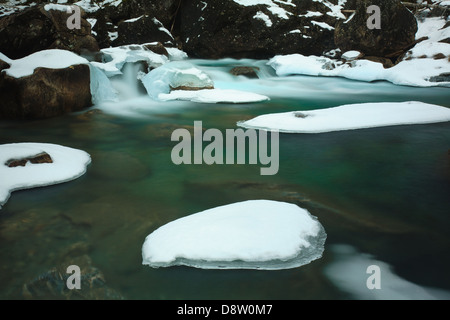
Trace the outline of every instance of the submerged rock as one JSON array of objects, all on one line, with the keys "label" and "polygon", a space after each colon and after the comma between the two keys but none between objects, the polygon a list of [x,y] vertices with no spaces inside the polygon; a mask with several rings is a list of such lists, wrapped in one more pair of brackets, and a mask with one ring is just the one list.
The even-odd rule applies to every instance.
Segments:
[{"label": "submerged rock", "polygon": [[244,76],[248,78],[256,79],[259,78],[255,70],[256,69],[252,67],[238,66],[240,67],[235,67],[232,69],[230,71],[231,74],[237,76]]},{"label": "submerged rock", "polygon": [[[86,255],[69,259],[64,263],[45,272],[29,282],[23,285],[21,292],[21,296],[25,299],[39,300],[44,299],[73,300],[120,300],[125,299],[120,293],[106,285],[105,277],[101,271],[93,265],[90,257]],[[80,279],[80,289],[68,289],[67,282],[72,273],[67,273],[67,268],[72,265],[77,265],[80,269],[81,276]]]}]

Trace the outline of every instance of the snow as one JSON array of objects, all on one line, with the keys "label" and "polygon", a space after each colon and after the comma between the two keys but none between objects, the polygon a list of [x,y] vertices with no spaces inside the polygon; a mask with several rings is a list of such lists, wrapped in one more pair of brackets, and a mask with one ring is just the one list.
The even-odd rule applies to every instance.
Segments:
[{"label": "snow", "polygon": [[10,68],[3,70],[9,76],[17,78],[25,77],[33,74],[36,68],[64,69],[73,65],[88,64],[88,60],[77,55],[69,51],[56,49],[50,49],[37,52],[23,58],[15,60],[9,59],[6,61],[11,65]]},{"label": "snow", "polygon": [[277,4],[274,2],[278,2],[286,5],[290,5],[295,6],[292,2],[293,1],[289,1],[281,2],[283,1],[262,0],[232,0],[242,6],[247,6],[266,5],[268,10],[273,14],[277,16],[282,19],[289,19],[288,15],[292,15],[292,14],[281,7]]},{"label": "snow", "polygon": [[183,51],[177,48],[168,48],[170,47],[166,48],[166,49],[169,55],[169,60],[172,61],[180,61],[188,59],[188,54]]},{"label": "snow", "polygon": [[208,75],[190,63],[183,61],[173,61],[151,71],[141,79],[141,80],[149,95],[154,99],[159,99],[160,94],[169,94],[172,88],[177,88],[183,86],[195,88],[205,88],[214,86],[213,82]]},{"label": "snow", "polygon": [[109,77],[122,74],[121,70],[125,63],[131,63],[141,61],[145,61],[152,68],[158,67],[164,64],[168,61],[167,57],[155,53],[145,48],[144,45],[131,45],[125,46],[111,48],[107,48],[100,50],[103,54],[105,62],[103,63],[95,62],[91,62],[92,65],[104,71],[107,76]]},{"label": "snow", "polygon": [[361,54],[361,52],[353,50],[352,51],[348,51],[342,54],[342,59],[349,61],[357,59]]},{"label": "snow", "polygon": [[[91,160],[90,155],[83,151],[53,144],[35,143],[17,143],[0,145],[0,207],[5,204],[9,197],[11,192],[21,189],[26,189],[51,185],[69,181],[78,178],[86,172],[86,167],[90,164]],[[14,159],[20,159],[37,155],[44,152],[49,154],[54,163],[35,164],[27,163],[25,167],[16,167],[10,168],[4,164],[9,160]]]},{"label": "snow", "polygon": [[265,23],[267,27],[271,27],[273,24],[269,16],[268,16],[264,13],[260,11],[259,11],[255,14],[254,19],[262,20]]},{"label": "snow", "polygon": [[203,90],[193,91],[179,90],[173,91],[168,94],[159,94],[158,98],[162,101],[169,101],[176,100],[189,101],[203,103],[237,103],[235,104],[262,102],[270,99],[266,96],[254,93],[237,90],[225,89],[205,89]]},{"label": "snow", "polygon": [[46,4],[44,7],[45,10],[48,11],[55,10],[53,11],[58,11],[67,12],[70,7],[70,6],[58,4]]},{"label": "snow", "polygon": [[[381,63],[374,62],[367,60],[360,60],[354,61],[350,64],[343,64],[341,61],[324,57],[310,56],[304,56],[300,54],[290,54],[292,55],[276,56],[267,63],[274,68],[278,76],[300,75],[323,76],[333,76],[344,77],[349,79],[370,82],[380,80],[386,80],[398,85],[419,86],[425,87],[440,86],[450,86],[450,82],[433,82],[429,81],[430,78],[441,74],[450,72],[450,63],[445,59],[436,60],[434,59],[421,59],[405,60],[391,68],[385,69]],[[333,69],[328,67],[334,65]]]},{"label": "snow", "polygon": [[320,27],[321,29],[334,30],[334,27],[331,26],[324,22],[311,21],[311,23]]},{"label": "snow", "polygon": [[[370,82],[380,80],[389,81],[397,85],[425,87],[439,86],[450,87],[450,81],[444,82],[434,82],[429,79],[443,74],[450,73],[450,64],[448,60],[450,56],[450,46],[446,43],[440,43],[439,41],[450,37],[450,28],[441,29],[446,24],[446,19],[439,18],[428,18],[418,24],[419,29],[416,35],[416,39],[426,36],[430,38],[419,43],[407,53],[402,61],[391,68],[385,69],[381,63],[374,62],[362,59],[346,64],[339,60],[324,57],[310,56],[304,56],[300,54],[282,55],[275,56],[267,63],[274,68],[278,76],[300,75],[345,77],[349,79]],[[436,54],[442,54],[446,57],[443,59],[433,59]],[[317,25],[317,22],[313,21],[311,22]]]},{"label": "snow", "polygon": [[318,220],[307,211],[293,204],[266,200],[252,200],[218,207],[175,220],[159,228],[147,236],[142,248],[143,264],[153,267],[166,267],[180,265],[209,269],[250,269],[271,270],[295,268],[309,263],[322,257],[326,235],[325,231]]},{"label": "snow", "polygon": [[345,105],[333,108],[305,111],[270,114],[263,115],[247,121],[238,123],[238,126],[246,128],[269,130],[276,130],[286,133],[320,133],[378,127],[400,125],[424,124],[450,121],[450,109],[445,107],[419,102],[405,102],[401,103],[370,103]]},{"label": "snow", "polygon": [[[394,269],[389,264],[375,259],[369,254],[359,252],[351,246],[339,244],[331,246],[331,251],[333,255],[333,260],[325,269],[325,274],[333,284],[343,291],[351,294],[352,298],[362,300],[450,300],[450,292],[444,290],[422,286],[406,280],[400,277],[394,273]],[[381,289],[369,290],[366,285],[368,278],[372,275],[366,271],[370,265],[379,267],[381,276],[380,281]]]}]

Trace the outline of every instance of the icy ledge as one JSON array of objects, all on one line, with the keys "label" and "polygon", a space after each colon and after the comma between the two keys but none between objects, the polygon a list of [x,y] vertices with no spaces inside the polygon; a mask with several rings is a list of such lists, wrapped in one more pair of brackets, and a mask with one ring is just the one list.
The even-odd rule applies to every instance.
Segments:
[{"label": "icy ledge", "polygon": [[286,133],[320,133],[368,128],[398,125],[424,124],[450,121],[450,109],[445,107],[419,102],[405,102],[403,103],[370,103],[345,105],[333,108],[307,111],[292,112],[263,115],[244,122],[238,122],[238,126],[250,129],[275,130]]},{"label": "icy ledge", "polygon": [[206,269],[247,269],[274,270],[296,268],[321,258],[326,238],[325,230],[316,218],[307,211],[293,204],[266,200],[254,200],[217,207],[176,220],[161,227],[147,237],[142,248],[143,264],[156,268],[180,265]]},{"label": "icy ledge", "polygon": [[[0,144],[0,210],[9,198],[10,193],[16,190],[52,185],[73,180],[83,175],[86,171],[86,167],[90,164],[91,160],[90,155],[83,151],[52,144],[34,143]],[[5,163],[12,159],[21,159],[35,156],[44,152],[52,158],[53,163],[33,164],[29,162],[23,167],[19,166],[10,168]]]}]

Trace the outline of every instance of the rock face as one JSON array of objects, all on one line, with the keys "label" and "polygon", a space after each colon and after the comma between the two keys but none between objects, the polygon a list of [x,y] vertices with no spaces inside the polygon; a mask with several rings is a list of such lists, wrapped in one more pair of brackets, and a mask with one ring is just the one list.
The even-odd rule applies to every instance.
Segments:
[{"label": "rock face", "polygon": [[[404,6],[397,0],[361,0],[356,3],[356,12],[352,19],[337,24],[335,32],[335,43],[343,52],[351,50],[355,50],[363,52],[367,56],[373,56],[394,58],[399,56],[414,43],[417,30],[417,22],[415,16]],[[369,29],[367,25],[367,21],[374,13],[367,13],[368,7],[372,5],[377,5],[381,10],[381,29]]]},{"label": "rock face", "polygon": [[65,114],[69,112],[79,111],[83,109],[91,106],[90,79],[90,73],[89,66],[81,64],[62,69],[57,69],[37,68],[32,75],[20,78],[15,78],[8,75],[4,72],[0,73],[0,109],[0,119],[37,119],[48,118]]},{"label": "rock face", "polygon": [[[91,34],[91,25],[83,17],[80,22],[81,29],[74,29],[70,30],[67,26],[67,19],[72,15],[64,11],[54,10],[47,11],[42,4],[42,6],[32,7],[21,12],[16,13],[0,18],[0,51],[11,58],[16,59],[21,58],[35,52],[47,49],[63,49],[72,51],[78,54],[86,52],[95,52],[99,50],[98,44],[95,39]],[[82,18],[84,13],[81,9]]]},{"label": "rock face", "polygon": [[341,6],[336,1],[295,0],[291,2],[273,1],[267,1],[262,4],[251,4],[247,1],[241,0],[221,0],[206,2],[199,0],[182,1],[178,18],[176,29],[180,36],[183,48],[189,55],[204,58],[222,58],[226,57],[241,58],[268,58],[278,54],[302,53],[306,55],[313,54],[321,55],[324,51],[334,48],[334,24],[346,18],[340,11]]},{"label": "rock face", "polygon": [[[159,30],[160,25],[156,29],[153,19],[159,21],[166,29],[170,30],[180,1],[178,0],[154,0],[150,1],[138,0],[126,0],[117,4],[113,3],[104,3],[100,9],[94,12],[89,14],[90,18],[95,19],[96,23],[93,28],[98,42],[101,48],[131,44],[139,44],[151,42],[160,42],[164,43],[169,40],[174,40],[164,31]],[[142,21],[137,21],[141,17],[147,17]],[[146,26],[141,22],[145,21],[150,23]],[[137,20],[131,22],[128,20]],[[117,37],[113,36],[117,33]]]},{"label": "rock face", "polygon": [[154,42],[159,42],[170,46],[174,46],[174,38],[164,26],[157,18],[148,15],[144,15],[135,19],[126,20],[118,24],[118,38],[113,42],[114,46],[117,46],[133,44],[138,44]]}]

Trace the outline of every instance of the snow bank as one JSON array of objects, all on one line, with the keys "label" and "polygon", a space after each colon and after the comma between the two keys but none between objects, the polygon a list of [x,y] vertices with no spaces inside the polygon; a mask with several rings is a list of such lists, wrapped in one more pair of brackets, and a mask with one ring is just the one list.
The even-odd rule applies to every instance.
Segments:
[{"label": "snow bank", "polygon": [[[17,144],[8,144],[0,145],[0,207],[5,204],[9,197],[11,192],[21,189],[26,189],[51,185],[69,181],[78,178],[86,172],[86,168],[91,161],[90,155],[83,151],[52,144],[34,143],[19,143]],[[9,160],[25,158],[35,156],[44,152],[49,154],[54,163],[34,164],[28,163],[23,167],[15,167],[11,168],[4,164]]]},{"label": "snow bank", "polygon": [[40,67],[54,69],[60,69],[67,68],[73,65],[84,64],[89,64],[88,60],[77,55],[69,51],[56,49],[50,49],[37,52],[23,58],[15,60],[9,58],[7,61],[11,66],[3,71],[8,75],[12,77],[19,78],[32,75],[35,69]]},{"label": "snow bank", "polygon": [[293,204],[264,200],[254,200],[227,205],[211,209],[176,220],[159,228],[147,237],[142,248],[143,264],[153,267],[166,267],[180,265],[209,269],[253,269],[270,270],[294,268],[307,264],[321,257],[324,250],[324,243],[327,235],[318,220],[306,211]]},{"label": "snow bank", "polygon": [[247,121],[238,123],[238,126],[246,128],[253,128],[267,130],[276,130],[286,133],[319,133],[367,128],[398,125],[421,124],[443,122],[450,121],[450,109],[435,105],[427,104],[420,102],[406,102],[404,103],[372,103],[345,105],[333,108],[307,111],[272,114],[263,115]]},{"label": "snow bank", "polygon": [[[450,81],[442,82],[435,82],[430,80],[442,74],[450,73],[450,64],[448,60],[450,56],[450,46],[446,43],[438,42],[450,37],[450,28],[441,29],[446,23],[445,19],[439,18],[428,18],[418,24],[419,28],[415,39],[419,39],[427,35],[428,39],[418,43],[416,46],[406,53],[404,59],[393,67],[385,69],[382,64],[364,59],[345,63],[339,60],[324,57],[310,56],[305,56],[300,54],[282,55],[275,56],[268,63],[276,72],[278,76],[302,75],[319,76],[342,77],[354,80],[371,82],[381,80],[389,81],[397,85],[416,86],[424,87],[441,86],[450,87]],[[353,57],[357,52],[348,52]],[[435,59],[437,54],[440,54],[441,59]]]},{"label": "snow bank", "polygon": [[386,80],[398,85],[419,86],[423,87],[440,86],[450,86],[450,82],[430,82],[430,78],[438,76],[441,74],[450,72],[450,63],[445,59],[435,60],[431,58],[409,60],[403,61],[391,68],[385,69],[382,64],[366,60],[359,60],[344,64],[343,62],[337,60],[324,57],[310,56],[304,56],[300,54],[291,54],[293,55],[276,56],[267,63],[274,68],[278,76],[301,75],[342,77],[354,80],[365,81],[370,82],[380,80]]},{"label": "snow bank", "polygon": [[206,90],[193,91],[179,90],[173,91],[168,94],[159,94],[159,100],[164,101],[170,101],[174,100],[189,101],[203,103],[237,103],[235,104],[262,102],[270,99],[266,96],[254,93],[235,90],[217,89],[204,89]]},{"label": "snow bank", "polygon": [[[347,245],[332,245],[331,250],[334,257],[332,262],[325,269],[325,274],[339,289],[352,295],[354,298],[362,300],[450,300],[450,292],[438,289],[419,286],[400,277],[393,272],[392,267],[384,262],[373,259],[370,255],[361,253],[357,251],[352,247]],[[374,273],[367,273],[368,266],[378,266],[381,275],[380,279],[381,289],[369,290],[366,285],[368,278]]]}]

